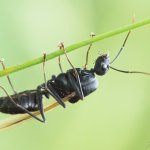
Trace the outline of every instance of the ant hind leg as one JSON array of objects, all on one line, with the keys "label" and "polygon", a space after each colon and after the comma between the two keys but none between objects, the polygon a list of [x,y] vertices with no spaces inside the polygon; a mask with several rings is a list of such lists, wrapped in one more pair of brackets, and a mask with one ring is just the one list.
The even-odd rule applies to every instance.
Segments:
[{"label": "ant hind leg", "polygon": [[[6,76],[9,83],[15,95],[16,94],[18,93],[16,92],[10,78],[8,74]],[[1,58],[0,61],[1,65],[2,65],[4,71],[6,68],[4,62],[4,58]]]}]

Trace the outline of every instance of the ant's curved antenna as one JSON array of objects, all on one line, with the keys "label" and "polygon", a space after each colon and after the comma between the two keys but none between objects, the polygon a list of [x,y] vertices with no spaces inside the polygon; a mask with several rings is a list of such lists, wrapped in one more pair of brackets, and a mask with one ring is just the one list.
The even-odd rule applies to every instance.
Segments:
[{"label": "ant's curved antenna", "polygon": [[124,73],[135,73],[147,75],[150,75],[150,73],[138,71],[128,71],[117,69],[111,66],[110,67],[110,68],[116,71]]},{"label": "ant's curved antenna", "polygon": [[[116,71],[124,73],[135,73],[147,75],[150,75],[150,73],[138,71],[128,71],[117,69],[111,66],[109,66],[110,68]],[[121,48],[118,53],[115,57],[110,63],[111,64],[117,59],[123,50],[127,41],[128,38],[131,32],[132,31],[129,31],[125,39]]]},{"label": "ant's curved antenna", "polygon": [[[122,70],[115,68],[111,66],[109,66],[110,68],[116,71],[124,73],[135,73],[139,74],[150,75],[150,73],[139,71],[130,71]],[[127,35],[122,45],[122,46],[119,51],[115,57],[110,63],[111,64],[117,59],[123,50],[127,41],[128,38],[131,32],[130,30],[127,34]],[[133,14],[132,22],[134,23],[135,19],[135,17]]]},{"label": "ant's curved antenna", "polygon": [[131,32],[132,31],[129,31],[125,39],[121,48],[118,53],[115,57],[110,63],[111,64],[117,59],[123,50],[127,41],[128,38]]},{"label": "ant's curved antenna", "polygon": [[[131,32],[131,29],[127,34],[127,35],[122,45],[122,46],[119,51],[115,57],[110,63],[111,64],[117,59],[123,50],[127,41],[129,36]],[[135,14],[133,14],[132,19],[132,23],[136,22],[135,21]]]}]

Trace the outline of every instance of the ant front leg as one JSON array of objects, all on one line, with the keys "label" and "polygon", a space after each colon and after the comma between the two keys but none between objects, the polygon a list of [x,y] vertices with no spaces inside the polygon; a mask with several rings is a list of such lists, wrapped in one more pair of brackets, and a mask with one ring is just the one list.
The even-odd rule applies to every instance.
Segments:
[{"label": "ant front leg", "polygon": [[69,82],[72,88],[79,97],[81,99],[83,99],[82,94],[80,90],[80,86],[79,85],[76,81],[73,75],[73,73],[68,71],[67,74]]}]

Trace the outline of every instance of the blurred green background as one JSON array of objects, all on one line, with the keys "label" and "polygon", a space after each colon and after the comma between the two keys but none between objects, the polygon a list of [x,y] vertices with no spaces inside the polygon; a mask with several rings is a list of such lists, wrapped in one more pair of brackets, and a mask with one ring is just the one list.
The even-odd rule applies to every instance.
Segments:
[{"label": "blurred green background", "polygon": [[[97,77],[101,83],[97,91],[75,105],[67,103],[67,109],[59,107],[52,111],[46,114],[47,121],[46,124],[42,124],[33,119],[13,128],[0,132],[0,149],[7,150],[24,150],[28,149],[37,150],[71,150],[123,150],[146,149],[150,142],[150,77],[142,75],[131,75],[123,74],[110,70],[106,76],[102,77]],[[16,65],[37,57],[42,56],[43,51],[50,53],[57,49],[58,42],[63,40],[66,46],[88,38],[91,31],[100,34],[130,23],[133,13],[136,15],[136,22],[150,17],[150,0],[139,1],[135,0],[107,0],[103,1],[99,0],[54,0],[13,0],[9,1],[0,0],[0,57],[5,58],[5,64],[8,66]],[[137,70],[150,72],[150,26],[148,25],[133,31],[126,46],[125,50],[113,66],[125,70]],[[28,89],[32,89],[43,82],[42,69],[42,65],[38,65],[10,75],[17,91],[22,91]],[[115,56],[119,49],[124,39],[126,34],[124,33],[94,44],[90,54],[89,68],[93,67],[93,61],[97,58],[99,53],[105,53],[109,51],[111,59]],[[85,62],[85,57],[87,46],[78,50],[68,54],[71,60],[76,67],[82,67]],[[57,59],[54,59],[46,63],[47,78],[51,78],[52,74],[59,74],[59,69]],[[7,88],[8,92],[12,93],[5,77],[0,79],[0,84]],[[62,56],[62,63],[64,70],[70,68],[64,56]],[[10,117],[10,115],[5,115],[1,114],[1,119]],[[2,97],[4,93],[0,92]],[[53,101],[50,98],[49,102]]]}]

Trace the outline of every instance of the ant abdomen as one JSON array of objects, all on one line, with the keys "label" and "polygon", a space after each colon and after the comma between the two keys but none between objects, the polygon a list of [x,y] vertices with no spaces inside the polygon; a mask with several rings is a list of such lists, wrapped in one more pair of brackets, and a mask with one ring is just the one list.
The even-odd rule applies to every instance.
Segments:
[{"label": "ant abdomen", "polygon": [[26,91],[22,92],[17,94],[19,95],[11,95],[11,96],[16,104],[17,104],[16,106],[12,101],[11,102],[9,97],[1,97],[0,100],[0,111],[4,113],[13,114],[18,114],[27,113],[19,107],[17,106],[18,105],[19,105],[25,108],[26,110],[31,111],[37,111],[38,109],[38,104],[36,100],[36,92],[33,92]]}]

